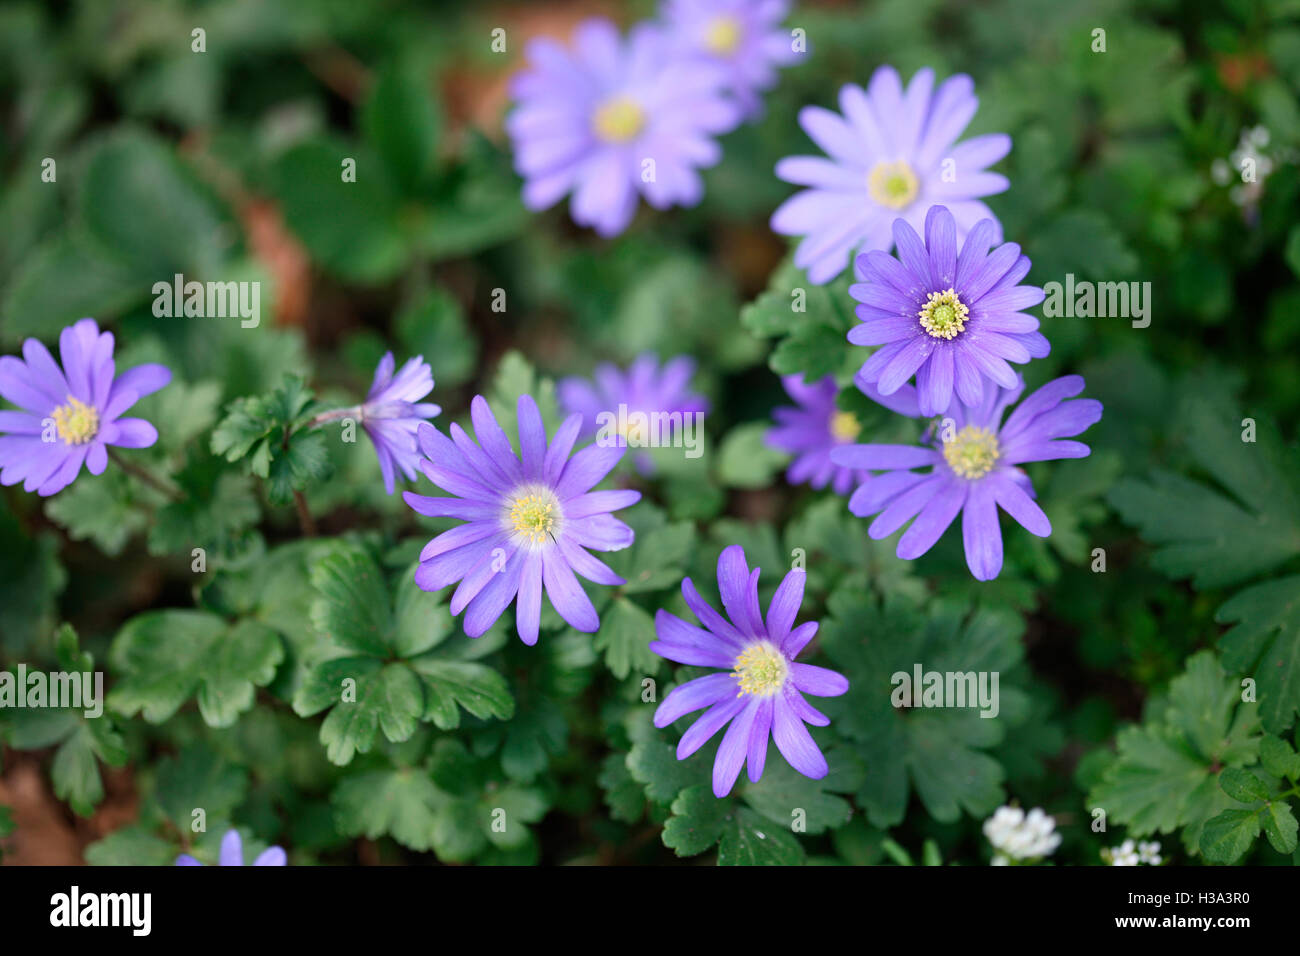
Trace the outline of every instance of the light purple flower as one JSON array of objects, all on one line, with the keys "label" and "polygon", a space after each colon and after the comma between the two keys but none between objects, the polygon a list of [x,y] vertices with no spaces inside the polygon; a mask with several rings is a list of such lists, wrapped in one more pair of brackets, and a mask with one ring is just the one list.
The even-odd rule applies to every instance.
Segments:
[{"label": "light purple flower", "polygon": [[791,767],[805,776],[816,780],[828,775],[827,761],[804,725],[825,726],[831,721],[805,701],[803,693],[826,698],[846,693],[849,681],[835,671],[794,661],[818,630],[817,621],[793,626],[803,598],[806,574],[801,568],[788,572],[771,600],[765,622],[761,612],[757,588],[760,569],[749,570],[742,546],[734,544],[721,551],[717,570],[719,590],[727,618],[717,612],[701,597],[688,577],[682,581],[683,598],[705,629],[694,626],[662,609],[656,614],[657,639],[648,645],[655,654],[685,665],[718,668],[721,672],[689,681],[675,688],[661,703],[654,716],[655,727],[665,727],[689,713],[709,708],[683,735],[677,747],[678,760],[688,758],[727,724],[731,723],[718,748],[713,769],[713,792],[718,798],[728,795],[746,761],[750,782],[760,780],[765,764],[769,734]]},{"label": "light purple flower", "polygon": [[837,387],[833,376],[827,376],[812,385],[805,385],[802,374],[782,377],[782,385],[797,405],[776,407],[772,413],[778,425],[766,432],[764,440],[767,446],[796,455],[786,474],[787,481],[793,484],[809,483],[814,489],[822,489],[829,483],[836,494],[844,495],[869,477],[869,473],[836,466],[829,457],[832,449],[853,441],[860,434],[860,424],[852,413],[841,411],[836,405]]},{"label": "light purple flower", "polygon": [[980,405],[991,383],[1008,390],[1017,386],[1018,377],[1007,361],[1021,363],[1048,355],[1051,344],[1038,330],[1039,320],[1020,311],[1044,301],[1042,288],[1017,284],[1030,270],[1030,261],[1013,242],[988,250],[998,229],[991,219],[979,222],[959,249],[954,218],[946,206],[934,206],[926,216],[924,243],[907,222],[897,219],[894,229],[898,258],[875,250],[857,259],[859,274],[867,280],[850,287],[850,294],[860,303],[855,312],[862,322],[847,334],[854,345],[880,346],[860,368],[859,381],[875,385],[882,395],[892,394],[915,374],[922,416],[942,414],[956,394],[966,406]]},{"label": "light purple flower", "polygon": [[420,426],[417,438],[427,459],[420,462],[426,477],[455,497],[428,497],[406,491],[403,498],[417,512],[427,516],[456,518],[467,522],[433,538],[422,551],[414,579],[421,590],[434,591],[460,582],[449,603],[453,616],[465,609],[464,630],[469,637],[480,637],[516,598],[516,628],[521,639],[529,646],[537,642],[543,589],[559,616],[578,631],[593,632],[599,628],[599,616],[573,572],[601,585],[620,585],[626,582],[586,550],[617,551],[633,543],[633,530],[609,513],[636,503],[641,494],[634,490],[591,491],[623,457],[624,449],[591,445],[570,456],[582,422],[579,415],[568,416],[549,443],[540,413],[532,396],[522,394],[516,403],[520,451],[518,456],[483,396],[475,396],[470,407],[475,439],[453,422],[449,438],[428,423]]},{"label": "light purple flower", "polygon": [[[642,354],[624,371],[609,363],[597,365],[592,382],[575,376],[561,380],[557,388],[557,399],[565,414],[580,414],[584,420],[578,437],[608,441],[618,447],[650,448],[657,439],[661,443],[680,439],[682,430],[686,427],[686,416],[704,415],[710,408],[706,399],[689,391],[690,380],[695,370],[695,361],[687,356],[677,356],[660,366],[654,354]],[[637,467],[644,475],[653,472],[653,459],[645,451],[636,454]]]},{"label": "light purple flower", "polygon": [[121,418],[122,414],[140,399],[166,386],[171,381],[171,370],[160,364],[142,364],[115,377],[114,334],[100,331],[95,319],[85,318],[62,330],[59,345],[62,369],[40,341],[31,337],[23,343],[23,360],[13,356],[0,357],[0,396],[22,409],[18,411],[0,411],[0,484],[10,486],[22,480],[24,489],[48,497],[75,481],[84,462],[91,475],[101,475],[108,462],[107,446],[144,449],[154,444],[159,436],[153,425],[141,418]]},{"label": "light purple flower", "polygon": [[[1004,557],[997,510],[999,506],[1029,532],[1043,538],[1051,534],[1050,521],[1035,501],[1032,483],[1019,465],[1027,462],[1086,457],[1091,451],[1086,444],[1069,440],[1101,419],[1102,403],[1091,399],[1066,400],[1083,392],[1084,378],[1071,374],[1051,381],[1028,396],[1002,424],[1003,413],[1023,394],[1023,381],[1013,389],[989,389],[979,407],[967,407],[954,399],[937,434],[920,446],[861,444],[832,451],[831,459],[841,466],[885,472],[870,479],[851,496],[848,507],[856,516],[878,515],[867,530],[873,540],[887,537],[915,518],[898,543],[897,556],[910,561],[929,551],[960,511],[967,564],[976,579],[984,581],[998,577]],[[914,417],[923,417],[914,387],[905,386],[889,397],[864,385],[866,393],[892,410]]]},{"label": "light purple flower", "polygon": [[505,123],[515,147],[515,169],[526,180],[522,198],[529,209],[544,210],[570,192],[572,220],[607,237],[621,233],[632,220],[640,193],[655,209],[696,204],[703,196],[703,182],[696,169],[716,164],[722,151],[712,137],[733,129],[740,121],[740,107],[725,94],[726,72],[719,66],[679,55],[664,32],[651,24],[637,25],[624,41],[611,21],[597,19],[578,26],[572,51],[549,39],[534,39],[527,47],[531,68],[513,78],[511,89],[517,106]]},{"label": "light purple flower", "polygon": [[[904,92],[898,72],[885,65],[874,72],[866,92],[852,83],[841,88],[839,100],[843,115],[817,106],[804,107],[799,116],[801,127],[830,158],[799,155],[781,160],[775,169],[779,179],[809,188],[786,200],[773,214],[771,228],[781,234],[805,236],[795,253],[794,264],[806,269],[810,281],[820,285],[842,273],[853,250],[890,250],[892,222],[900,216],[919,232],[930,205],[944,203],[953,211],[960,237],[992,213],[979,198],[1006,190],[1008,179],[985,169],[1008,154],[1012,143],[1006,134],[987,134],[953,145],[979,107],[969,75],[954,75],[934,90],[934,72],[928,68],[917,71]],[[1000,241],[1000,227],[994,219],[995,231],[988,241]]]},{"label": "light purple flower", "polygon": [[387,493],[391,495],[395,488],[395,469],[399,469],[408,481],[415,479],[420,456],[416,438],[416,430],[427,419],[437,416],[441,410],[437,404],[421,402],[434,388],[431,366],[420,356],[408,360],[394,376],[395,360],[392,352],[387,352],[378,365],[367,398],[360,411],[361,423],[374,445],[381,469]]},{"label": "light purple flower", "polygon": [[[220,849],[219,866],[244,866],[244,861],[241,838],[237,830],[231,829],[223,837]],[[271,846],[260,854],[254,861],[253,866],[287,866],[287,857],[285,850],[278,846]],[[178,866],[203,866],[201,862],[190,854],[181,854],[174,863]]]},{"label": "light purple flower", "polygon": [[688,52],[726,68],[726,88],[740,103],[748,118],[762,111],[760,93],[773,87],[777,80],[777,69],[802,60],[804,53],[796,50],[791,32],[781,26],[790,9],[789,0],[667,0],[663,8],[663,15],[675,40]]}]

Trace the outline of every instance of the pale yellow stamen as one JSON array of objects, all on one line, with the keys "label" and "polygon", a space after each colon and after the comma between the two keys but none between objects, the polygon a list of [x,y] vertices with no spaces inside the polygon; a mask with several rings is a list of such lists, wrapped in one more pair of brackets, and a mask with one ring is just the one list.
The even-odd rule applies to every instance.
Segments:
[{"label": "pale yellow stamen", "polygon": [[919,190],[919,181],[909,164],[902,160],[877,162],[868,175],[868,187],[871,198],[879,204],[892,209],[901,209],[914,202]]},{"label": "pale yellow stamen", "polygon": [[779,692],[784,685],[789,673],[789,664],[787,659],[776,646],[766,640],[751,645],[735,659],[732,673],[739,686],[738,696],[749,694],[762,697],[772,696]]},{"label": "pale yellow stamen", "polygon": [[960,477],[971,480],[981,478],[991,471],[1000,457],[1000,446],[996,436],[992,431],[978,426],[965,426],[949,441],[944,444],[943,453],[948,466]]},{"label": "pale yellow stamen", "polygon": [[735,52],[740,44],[742,33],[741,23],[736,17],[728,16],[719,16],[710,23],[705,34],[704,45],[709,52],[718,56],[729,56]]},{"label": "pale yellow stamen", "polygon": [[636,101],[626,96],[617,96],[605,101],[596,109],[593,119],[593,125],[596,135],[603,141],[616,144],[625,143],[635,138],[644,128],[646,119],[644,111]]},{"label": "pale yellow stamen", "polygon": [[830,431],[833,438],[837,443],[845,443],[850,442],[857,438],[861,430],[860,424],[855,416],[851,413],[843,411],[836,411],[831,418]]},{"label": "pale yellow stamen", "polygon": [[919,309],[918,314],[921,325],[930,336],[950,340],[966,329],[964,323],[969,314],[969,308],[962,302],[953,287],[941,292],[931,292],[925,304]]},{"label": "pale yellow stamen", "polygon": [[92,440],[99,431],[99,413],[94,407],[86,405],[72,396],[68,396],[68,403],[55,409],[51,415],[58,434],[68,445],[80,445]]},{"label": "pale yellow stamen", "polygon": [[539,545],[554,539],[562,517],[559,501],[550,489],[540,486],[521,488],[513,497],[506,521],[509,529],[530,544]]}]

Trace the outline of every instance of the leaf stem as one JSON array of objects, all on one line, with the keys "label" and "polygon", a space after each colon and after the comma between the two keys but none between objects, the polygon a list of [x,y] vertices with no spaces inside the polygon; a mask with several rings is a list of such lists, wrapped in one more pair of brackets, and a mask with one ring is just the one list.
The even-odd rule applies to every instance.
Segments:
[{"label": "leaf stem", "polygon": [[185,494],[174,486],[156,476],[143,467],[124,456],[114,449],[109,449],[108,453],[110,458],[124,471],[173,501],[181,501],[185,499]]}]

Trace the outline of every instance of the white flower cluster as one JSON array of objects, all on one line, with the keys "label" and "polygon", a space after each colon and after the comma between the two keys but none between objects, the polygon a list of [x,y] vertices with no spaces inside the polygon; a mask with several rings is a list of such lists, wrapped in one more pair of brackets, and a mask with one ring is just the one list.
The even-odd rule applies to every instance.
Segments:
[{"label": "white flower cluster", "polygon": [[992,863],[996,865],[1008,865],[1012,860],[1019,861],[1038,859],[1052,854],[1061,842],[1061,835],[1055,832],[1055,821],[1040,808],[1034,808],[1027,813],[1021,808],[1008,805],[999,808],[983,825],[984,833],[996,851]]},{"label": "white flower cluster", "polygon": [[1160,865],[1163,859],[1160,853],[1160,842],[1143,842],[1135,844],[1134,840],[1126,839],[1119,847],[1105,849],[1101,852],[1103,857],[1111,866],[1137,866],[1141,864],[1154,865]]},{"label": "white flower cluster", "polygon": [[1274,149],[1271,155],[1265,151],[1269,146],[1271,138],[1269,130],[1263,126],[1256,126],[1242,131],[1236,149],[1231,152],[1227,159],[1215,159],[1211,166],[1211,176],[1216,185],[1225,186],[1235,182],[1230,191],[1231,200],[1249,213],[1253,211],[1261,199],[1265,181],[1274,170],[1277,162],[1291,162],[1294,157],[1293,151],[1285,149]]}]

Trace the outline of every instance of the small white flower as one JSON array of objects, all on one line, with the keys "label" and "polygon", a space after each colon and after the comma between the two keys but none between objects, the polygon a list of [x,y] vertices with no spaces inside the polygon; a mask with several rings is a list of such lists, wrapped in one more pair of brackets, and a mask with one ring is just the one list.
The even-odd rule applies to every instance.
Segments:
[{"label": "small white flower", "polygon": [[1002,806],[984,823],[983,830],[995,850],[994,865],[1006,865],[1007,860],[997,863],[999,856],[1022,860],[1038,859],[1050,855],[1060,845],[1061,837],[1055,830],[1055,821],[1040,808],[1035,808],[1027,813],[1019,807]]},{"label": "small white flower", "polygon": [[1158,842],[1142,842],[1138,844],[1139,858],[1141,862],[1150,865],[1160,865],[1163,859],[1160,853],[1161,844]]}]

